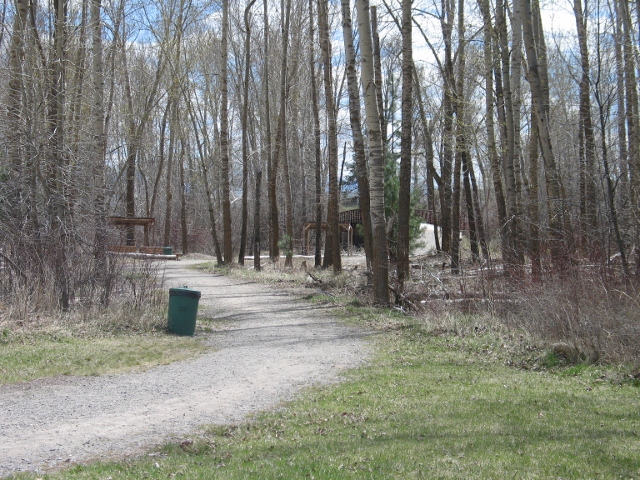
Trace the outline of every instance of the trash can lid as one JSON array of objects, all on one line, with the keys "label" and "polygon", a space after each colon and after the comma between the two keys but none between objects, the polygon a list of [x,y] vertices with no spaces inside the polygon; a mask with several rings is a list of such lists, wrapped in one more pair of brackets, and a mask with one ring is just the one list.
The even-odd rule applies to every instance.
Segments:
[{"label": "trash can lid", "polygon": [[190,289],[186,287],[180,287],[178,288],[170,288],[169,291],[170,296],[185,296],[199,299],[201,296],[201,292],[196,290]]}]

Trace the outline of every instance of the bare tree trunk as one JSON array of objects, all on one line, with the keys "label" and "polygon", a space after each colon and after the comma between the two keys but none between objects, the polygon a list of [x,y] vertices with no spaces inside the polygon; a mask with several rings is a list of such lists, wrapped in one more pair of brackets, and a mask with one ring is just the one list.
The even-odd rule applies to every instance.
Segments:
[{"label": "bare tree trunk", "polygon": [[619,167],[621,171],[620,188],[624,196],[630,195],[629,168],[629,160],[626,129],[626,108],[625,93],[624,64],[622,48],[623,38],[623,27],[621,15],[618,12],[618,0],[613,0],[616,27],[615,25],[614,43],[616,71],[616,113],[618,140],[619,162]]},{"label": "bare tree trunk", "polygon": [[21,107],[23,92],[21,79],[23,74],[23,65],[25,54],[25,37],[28,21],[28,0],[18,0],[16,1],[9,56],[9,79],[7,89],[6,105],[7,111],[7,127],[6,131],[7,151],[11,167],[13,180],[9,186],[7,196],[9,200],[7,205],[13,219],[20,219],[20,201],[22,186],[18,179],[23,178],[23,170],[22,133],[25,129]]},{"label": "bare tree trunk", "polygon": [[153,217],[155,212],[155,206],[157,202],[159,186],[162,176],[164,165],[165,157],[166,129],[168,121],[168,116],[171,109],[171,102],[168,101],[163,114],[160,127],[159,150],[158,168],[154,184],[150,204],[147,213],[148,217]]},{"label": "bare tree trunk", "polygon": [[413,115],[413,61],[412,38],[412,21],[411,0],[402,0],[402,106],[401,158],[400,162],[398,211],[398,250],[397,271],[399,292],[404,293],[404,283],[409,274],[409,256],[411,205],[412,131]]},{"label": "bare tree trunk", "polygon": [[385,306],[389,304],[389,296],[388,275],[389,265],[384,204],[384,157],[376,92],[373,62],[373,52],[368,0],[356,0],[357,13],[362,63],[362,83],[369,143],[370,157],[370,176],[371,210],[373,237],[374,266],[373,271],[374,297],[377,304]]},{"label": "bare tree trunk", "polygon": [[497,211],[502,250],[503,256],[509,247],[508,239],[508,235],[505,229],[506,221],[506,203],[505,203],[501,173],[500,161],[496,145],[494,116],[495,106],[493,74],[494,74],[494,57],[493,53],[494,37],[494,31],[491,20],[491,14],[489,0],[478,0],[479,5],[483,16],[484,24],[483,34],[484,46],[484,69],[485,91],[485,101],[487,136],[487,142],[488,154],[491,168],[494,191],[497,207]]},{"label": "bare tree trunk", "polygon": [[94,257],[96,261],[96,276],[102,284],[103,292],[101,300],[104,305],[108,301],[109,292],[106,283],[107,262],[106,253],[107,234],[106,219],[105,188],[105,151],[106,145],[105,124],[103,58],[102,28],[101,15],[101,0],[91,0],[90,13],[92,48],[92,84],[93,88],[92,109],[92,157],[94,190],[93,197],[94,204],[93,213],[95,220]]},{"label": "bare tree trunk", "polygon": [[223,265],[224,263],[218,237],[216,224],[215,211],[208,175],[205,158],[201,158],[201,168],[204,181],[205,191],[207,198],[208,209],[210,225],[210,230],[217,263],[219,265]]},{"label": "bare tree trunk", "polygon": [[175,97],[175,93],[173,93],[170,100],[171,106],[170,130],[169,135],[169,149],[167,159],[167,167],[165,183],[166,201],[164,227],[163,246],[171,246],[172,206],[173,201],[172,192],[172,184],[173,162],[177,147],[176,142],[177,144],[178,116],[177,100]]},{"label": "bare tree trunk", "polygon": [[626,121],[628,140],[628,151],[631,176],[630,181],[631,203],[631,209],[633,221],[635,253],[636,257],[636,275],[640,277],[640,144],[640,123],[635,58],[633,45],[634,41],[632,34],[633,30],[631,23],[631,18],[627,2],[619,0],[618,7],[618,13],[622,18],[623,33],[622,44],[625,84]]},{"label": "bare tree trunk", "polygon": [[319,33],[320,43],[323,59],[323,72],[326,110],[328,126],[328,156],[329,178],[329,197],[327,213],[327,220],[328,226],[326,236],[325,254],[323,264],[323,269],[333,265],[333,271],[336,275],[342,271],[341,258],[340,231],[338,220],[339,201],[338,182],[338,156],[336,110],[333,93],[332,62],[330,36],[328,21],[327,0],[318,0]]},{"label": "bare tree trunk", "polygon": [[442,68],[443,81],[444,85],[443,110],[442,152],[441,161],[442,194],[440,198],[441,202],[442,247],[445,252],[452,254],[452,223],[453,193],[452,189],[454,136],[453,128],[455,95],[455,88],[454,67],[452,49],[452,38],[454,7],[453,0],[444,0],[440,21],[444,44],[444,64]]},{"label": "bare tree trunk", "polygon": [[371,268],[373,254],[372,249],[372,238],[370,208],[370,199],[368,169],[365,151],[360,114],[360,101],[359,88],[356,67],[356,57],[353,42],[353,35],[350,0],[342,0],[343,34],[345,49],[346,69],[348,86],[350,121],[353,139],[353,146],[359,195],[359,204],[361,212],[364,234],[365,252],[367,267]]},{"label": "bare tree trunk", "polygon": [[579,114],[580,118],[580,135],[581,139],[579,147],[580,153],[580,212],[581,238],[584,251],[592,258],[599,253],[600,248],[596,245],[597,237],[596,233],[597,227],[595,168],[595,142],[594,131],[591,118],[590,75],[589,54],[587,42],[587,20],[583,13],[582,0],[574,0],[573,6],[577,29],[581,62],[581,76],[579,84],[580,96]]},{"label": "bare tree trunk", "polygon": [[54,47],[54,57],[52,62],[50,98],[48,117],[50,129],[50,161],[47,171],[47,181],[50,198],[48,211],[53,249],[54,273],[59,305],[63,311],[69,310],[70,294],[70,286],[68,266],[68,250],[70,242],[68,226],[69,216],[67,199],[65,195],[67,162],[65,151],[65,104],[66,52],[68,9],[67,0],[54,0],[54,8],[55,18],[53,43]]},{"label": "bare tree trunk", "polygon": [[382,86],[382,74],[381,53],[379,36],[377,6],[370,6],[373,53],[374,73],[375,77],[376,99],[379,115],[380,128],[383,145],[383,151],[385,155],[388,150],[388,140],[387,136],[388,125],[385,117],[383,97]]},{"label": "bare tree trunk", "polygon": [[[607,139],[606,135],[601,135],[600,144],[607,190],[606,191],[607,204],[610,220],[614,233],[624,273],[627,280],[630,278],[630,271],[626,252],[624,242],[618,220],[618,215],[615,203],[615,191],[611,175],[608,156]],[[600,44],[599,40],[597,44],[598,78],[595,87],[595,97],[598,107],[598,115],[600,126],[603,132],[606,131],[606,107],[601,97],[600,84],[600,71],[602,68],[602,60],[600,52]]]},{"label": "bare tree trunk", "polygon": [[[498,31],[502,71],[502,91],[504,102],[505,123],[503,127],[506,132],[506,147],[503,156],[505,187],[505,197],[507,210],[506,227],[508,232],[509,244],[507,252],[506,265],[511,273],[520,272],[523,259],[519,244],[520,216],[518,210],[517,193],[517,185],[515,171],[517,161],[516,154],[515,132],[519,125],[515,125],[514,118],[514,108],[512,91],[510,51],[508,41],[506,19],[506,5],[500,0],[496,7],[496,27]],[[514,7],[513,18],[522,19],[521,10],[516,0]],[[519,26],[521,21],[514,21],[515,26]],[[518,37],[522,36],[520,32],[514,33]]]},{"label": "bare tree trunk", "polygon": [[256,0],[250,0],[245,9],[244,14],[245,38],[245,67],[243,83],[243,101],[242,124],[242,154],[243,158],[242,175],[242,214],[241,225],[240,246],[238,260],[238,265],[244,265],[245,249],[247,241],[248,207],[248,136],[247,125],[249,97],[249,81],[251,57],[250,42],[251,30],[250,17],[249,19],[250,11]]},{"label": "bare tree trunk", "polygon": [[220,75],[221,86],[220,129],[222,197],[223,231],[223,255],[225,264],[232,264],[232,229],[230,199],[230,177],[229,141],[228,100],[228,48],[229,26],[229,0],[223,0],[222,7],[222,38],[221,42],[222,60]]},{"label": "bare tree trunk", "polygon": [[523,230],[523,209],[522,192],[523,174],[521,170],[522,152],[521,124],[522,118],[522,71],[523,59],[522,36],[522,16],[514,9],[512,16],[512,57],[510,82],[511,80],[511,95],[513,122],[513,145],[514,149],[513,164],[515,203],[515,209],[517,216],[517,223],[515,229],[514,245],[517,267],[520,271],[524,265],[525,241]]},{"label": "bare tree trunk", "polygon": [[315,238],[314,265],[316,268],[321,267],[322,259],[322,254],[321,250],[322,242],[322,191],[321,172],[322,168],[321,147],[321,137],[319,117],[318,95],[316,79],[316,61],[314,51],[315,40],[313,10],[313,0],[309,0],[309,10],[310,34],[309,55],[311,78],[312,108],[314,131],[315,180]]},{"label": "bare tree trunk", "polygon": [[[265,136],[267,163],[267,188],[269,208],[270,235],[269,252],[270,258],[272,262],[276,262],[279,257],[278,243],[279,231],[277,198],[276,194],[277,180],[277,161],[272,154],[271,123],[269,76],[269,62],[265,60],[263,75],[264,79],[265,111],[265,127],[266,131]],[[263,5],[264,41],[264,53],[265,59],[269,58],[269,28],[268,1],[264,0]]]},{"label": "bare tree trunk", "polygon": [[254,270],[259,271],[261,270],[260,246],[261,240],[260,230],[261,228],[261,216],[260,212],[261,206],[261,191],[262,171],[260,168],[256,173],[256,177],[254,207],[254,233],[253,246]]},{"label": "bare tree trunk", "polygon": [[477,240],[480,246],[480,250],[482,251],[482,258],[487,261],[490,259],[489,252],[484,224],[479,198],[477,183],[475,177],[474,168],[472,162],[468,162],[468,173],[470,181],[473,200],[475,207],[474,219],[476,227],[477,236]]},{"label": "bare tree trunk", "polygon": [[458,74],[456,88],[456,106],[455,104],[456,118],[455,157],[453,184],[452,219],[452,229],[451,248],[450,252],[451,258],[451,269],[453,273],[459,273],[460,269],[460,212],[461,190],[461,173],[462,167],[466,162],[467,151],[465,116],[464,79],[466,63],[465,51],[466,45],[464,19],[464,4],[463,0],[459,0],[458,5],[458,47],[457,51],[458,63]]},{"label": "bare tree trunk", "polygon": [[548,110],[545,105],[543,87],[543,80],[538,61],[538,47],[534,36],[533,23],[538,23],[539,11],[534,19],[530,0],[518,0],[522,9],[524,40],[528,63],[528,78],[531,89],[533,108],[539,132],[540,144],[545,167],[547,183],[547,191],[550,204],[550,246],[552,261],[557,270],[562,271],[566,261],[563,200],[561,196],[561,184],[554,154],[552,147],[549,127]]},{"label": "bare tree trunk", "polygon": [[[281,144],[283,164],[283,175],[285,191],[286,241],[285,267],[292,268],[294,263],[292,259],[293,253],[293,205],[291,181],[289,165],[288,136],[286,130],[286,122],[283,121],[281,125],[282,131],[281,140]],[[287,84],[285,98],[289,97],[289,89]],[[291,0],[287,0],[287,7],[289,10]]]},{"label": "bare tree trunk", "polygon": [[180,190],[181,212],[180,211],[181,225],[181,236],[182,254],[189,254],[188,230],[187,211],[187,205],[185,175],[184,161],[185,149],[185,142],[182,138],[180,142],[181,146],[179,160]]},{"label": "bare tree trunk", "polygon": [[471,178],[468,155],[466,149],[461,157],[462,165],[463,185],[469,230],[470,248],[473,262],[477,262],[480,256],[477,227],[476,218],[476,214],[474,208],[474,199],[471,186]]},{"label": "bare tree trunk", "polygon": [[539,143],[538,124],[533,111],[532,113],[531,130],[529,142],[529,254],[531,261],[532,276],[536,281],[539,280],[542,273],[541,251],[540,244],[540,217],[538,199],[539,183],[538,179],[539,173],[539,165],[538,161],[539,153]]}]

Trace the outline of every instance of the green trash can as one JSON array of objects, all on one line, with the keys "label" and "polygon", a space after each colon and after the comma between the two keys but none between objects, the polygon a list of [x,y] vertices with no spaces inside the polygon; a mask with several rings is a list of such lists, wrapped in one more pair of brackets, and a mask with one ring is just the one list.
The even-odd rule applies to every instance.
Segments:
[{"label": "green trash can", "polygon": [[196,325],[196,320],[199,300],[201,296],[201,292],[196,290],[190,289],[187,286],[178,288],[170,288],[169,293],[168,326],[169,331],[177,335],[190,336],[194,336]]},{"label": "green trash can", "polygon": [[173,254],[172,247],[165,247],[167,246],[163,247],[163,254],[166,255],[171,255]]}]

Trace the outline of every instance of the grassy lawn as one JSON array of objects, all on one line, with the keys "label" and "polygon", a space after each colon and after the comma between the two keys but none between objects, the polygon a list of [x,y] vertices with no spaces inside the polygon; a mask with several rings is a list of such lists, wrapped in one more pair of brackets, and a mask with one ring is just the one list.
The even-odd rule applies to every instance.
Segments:
[{"label": "grassy lawn", "polygon": [[75,375],[82,376],[138,370],[159,364],[165,364],[184,359],[205,350],[203,343],[197,339],[171,336],[158,333],[142,335],[90,336],[77,337],[62,335],[42,335],[36,334],[4,341],[0,337],[0,384],[15,383],[59,375]]},{"label": "grassy lawn", "polygon": [[[584,365],[548,368],[522,369],[507,365],[513,356],[499,335],[487,331],[475,334],[436,333],[424,323],[391,314],[377,314],[365,309],[351,309],[360,319],[354,320],[377,331],[372,341],[376,352],[370,364],[347,373],[343,383],[308,390],[297,400],[240,425],[207,427],[178,444],[170,445],[141,457],[120,462],[78,465],[44,478],[139,479],[196,478],[305,478],[328,479],[351,478],[577,478],[640,478],[640,384],[614,368]],[[30,474],[18,478],[37,478]]]}]

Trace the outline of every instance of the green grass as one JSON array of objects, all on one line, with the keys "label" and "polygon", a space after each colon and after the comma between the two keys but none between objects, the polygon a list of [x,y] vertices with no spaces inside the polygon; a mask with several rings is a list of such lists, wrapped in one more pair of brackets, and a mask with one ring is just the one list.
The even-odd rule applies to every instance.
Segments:
[{"label": "green grass", "polygon": [[96,479],[237,478],[305,478],[328,479],[357,478],[564,478],[640,478],[640,387],[629,382],[622,382],[597,366],[535,371],[506,366],[500,338],[490,332],[474,335],[430,334],[427,326],[394,314],[376,315],[367,310],[359,310],[360,322],[376,329],[374,359],[367,365],[347,373],[343,383],[307,390],[300,399],[241,425],[208,427],[182,442],[141,457],[117,463],[80,464],[46,478]]},{"label": "green grass", "polygon": [[35,335],[4,343],[0,340],[0,384],[15,383],[59,375],[88,376],[144,369],[158,364],[165,364],[188,358],[203,351],[205,347],[199,339],[171,336],[162,334],[147,335],[100,337],[84,337],[78,338]]}]

